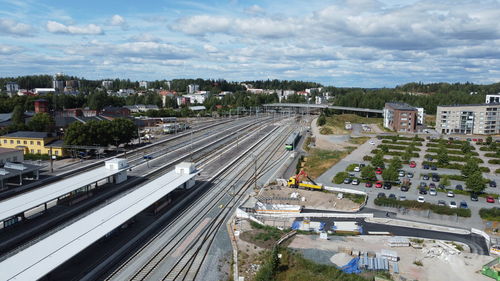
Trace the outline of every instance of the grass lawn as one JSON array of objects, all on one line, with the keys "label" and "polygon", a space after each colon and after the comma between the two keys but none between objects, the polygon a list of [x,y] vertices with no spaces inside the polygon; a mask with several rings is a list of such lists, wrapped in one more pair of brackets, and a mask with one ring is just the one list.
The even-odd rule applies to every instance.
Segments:
[{"label": "grass lawn", "polygon": [[358,145],[364,144],[369,138],[370,140],[370,137],[351,137],[349,141],[349,143],[355,144]]},{"label": "grass lawn", "polygon": [[340,115],[335,115],[330,117],[326,117],[326,123],[320,130],[320,134],[348,134],[350,130],[345,130],[345,122],[357,123],[372,124],[378,124],[380,128],[382,128],[383,118],[371,118],[363,117],[353,114],[342,114]]},{"label": "grass lawn", "polygon": [[434,115],[427,115],[426,113],[425,118],[425,124],[431,127],[434,127],[436,123],[436,116]]},{"label": "grass lawn", "polygon": [[303,166],[303,168],[312,179],[316,178],[326,171],[331,167],[337,163],[355,149],[355,147],[348,147],[347,149],[342,151],[336,150],[334,151],[318,149],[311,149]]}]

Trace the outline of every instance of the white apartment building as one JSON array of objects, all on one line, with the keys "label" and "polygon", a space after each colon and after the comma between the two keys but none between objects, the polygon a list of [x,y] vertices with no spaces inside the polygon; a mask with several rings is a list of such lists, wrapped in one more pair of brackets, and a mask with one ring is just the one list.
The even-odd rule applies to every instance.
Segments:
[{"label": "white apartment building", "polygon": [[104,80],[106,81],[102,81],[102,87],[105,87],[103,88],[108,89],[112,87],[113,85],[113,81],[109,80]]},{"label": "white apartment building", "polygon": [[140,81],[139,83],[139,87],[146,89],[148,89],[149,85],[149,82],[147,81]]},{"label": "white apartment building", "polygon": [[491,95],[486,95],[485,103],[487,104],[494,103],[500,103],[500,94],[489,94]]},{"label": "white apartment building", "polygon": [[188,94],[192,94],[198,91],[199,91],[199,85],[195,84],[190,84],[189,86],[188,84],[187,90]]},{"label": "white apartment building", "polygon": [[437,106],[436,123],[436,129],[438,133],[447,134],[500,134],[500,103],[489,103],[485,104],[456,105],[442,106]]}]

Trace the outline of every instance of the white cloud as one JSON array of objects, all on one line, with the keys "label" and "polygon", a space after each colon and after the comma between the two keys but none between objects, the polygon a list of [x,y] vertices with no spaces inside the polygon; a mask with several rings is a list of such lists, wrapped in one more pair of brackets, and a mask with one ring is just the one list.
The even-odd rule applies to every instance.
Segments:
[{"label": "white cloud", "polygon": [[110,21],[110,24],[114,26],[118,26],[123,27],[121,28],[125,30],[129,27],[127,22],[126,19],[119,15],[115,14],[116,15],[113,15]]},{"label": "white cloud", "polygon": [[0,19],[0,34],[10,35],[17,36],[30,36],[32,33],[34,29],[31,25],[23,23],[20,23],[10,19]]},{"label": "white cloud", "polygon": [[214,53],[218,51],[218,49],[214,46],[210,44],[204,44],[203,49],[204,47],[204,50],[210,53]]},{"label": "white cloud", "polygon": [[264,14],[265,12],[265,10],[261,7],[258,5],[252,5],[244,10],[246,13],[254,15],[260,14]]},{"label": "white cloud", "polygon": [[54,33],[68,34],[81,35],[97,35],[104,34],[104,32],[100,26],[93,24],[89,24],[84,26],[66,25],[58,22],[52,21],[48,21],[46,27],[49,32]]},{"label": "white cloud", "polygon": [[22,51],[23,49],[23,48],[16,46],[0,44],[0,55],[10,55],[18,53]]}]

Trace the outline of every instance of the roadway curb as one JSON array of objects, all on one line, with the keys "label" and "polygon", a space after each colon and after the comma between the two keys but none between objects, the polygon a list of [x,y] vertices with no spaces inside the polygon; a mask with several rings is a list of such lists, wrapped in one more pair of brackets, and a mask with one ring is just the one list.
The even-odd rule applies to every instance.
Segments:
[{"label": "roadway curb", "polygon": [[371,223],[383,224],[395,226],[413,228],[418,229],[435,231],[452,233],[456,234],[467,235],[471,234],[471,231],[464,229],[450,227],[431,224],[416,222],[402,220],[387,218],[378,218],[372,217],[374,218],[366,218],[365,221]]}]

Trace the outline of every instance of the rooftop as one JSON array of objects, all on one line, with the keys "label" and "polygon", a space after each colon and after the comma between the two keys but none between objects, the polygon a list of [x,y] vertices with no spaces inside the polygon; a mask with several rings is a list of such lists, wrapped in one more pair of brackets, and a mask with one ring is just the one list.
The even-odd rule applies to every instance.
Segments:
[{"label": "rooftop", "polygon": [[17,151],[21,151],[22,152],[21,150],[17,149],[10,148],[6,148],[0,147],[0,154],[4,153],[8,153]]},{"label": "rooftop", "polygon": [[445,105],[440,105],[437,107],[463,107],[480,106],[500,106],[500,103],[483,103],[481,104],[463,104]]},{"label": "rooftop", "polygon": [[397,110],[405,110],[409,111],[418,110],[415,107],[411,106],[406,103],[392,102],[388,103],[385,104],[385,105]]},{"label": "rooftop", "polygon": [[45,132],[41,132],[23,131],[18,131],[16,132],[15,132],[3,135],[2,137],[21,138],[29,138],[42,139],[48,137],[53,136],[53,134]]}]

